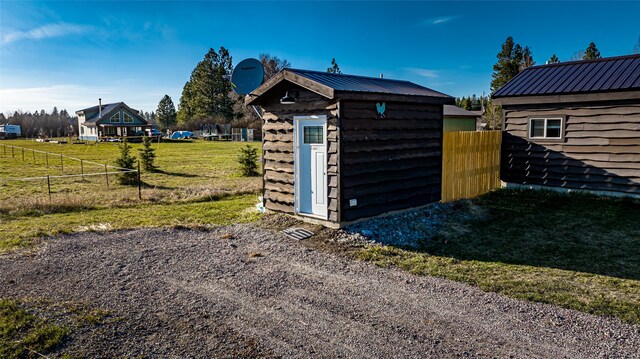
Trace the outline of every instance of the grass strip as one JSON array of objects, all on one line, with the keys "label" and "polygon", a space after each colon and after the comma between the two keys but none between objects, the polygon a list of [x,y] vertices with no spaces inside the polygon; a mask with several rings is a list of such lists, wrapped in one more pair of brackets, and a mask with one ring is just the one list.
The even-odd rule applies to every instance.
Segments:
[{"label": "grass strip", "polygon": [[0,358],[25,358],[38,357],[37,353],[42,354],[46,354],[60,343],[64,339],[68,332],[67,328],[48,321],[47,319],[31,314],[21,306],[19,302],[5,299],[0,299]]}]

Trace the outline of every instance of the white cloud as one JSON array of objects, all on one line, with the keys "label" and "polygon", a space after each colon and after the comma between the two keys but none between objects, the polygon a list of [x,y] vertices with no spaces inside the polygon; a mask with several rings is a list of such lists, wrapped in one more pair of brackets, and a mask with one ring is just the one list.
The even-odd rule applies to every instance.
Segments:
[{"label": "white cloud", "polygon": [[451,21],[461,16],[458,15],[454,15],[456,16],[445,16],[434,18],[427,19],[423,21],[423,24],[432,25],[436,25],[446,23]]},{"label": "white cloud", "polygon": [[55,106],[59,109],[66,109],[72,114],[77,110],[98,104],[98,98],[102,98],[104,103],[118,102],[123,101],[136,110],[155,111],[158,102],[164,93],[160,95],[156,88],[150,88],[139,86],[125,90],[120,86],[111,84],[107,86],[96,87],[74,84],[62,84],[23,88],[0,88],[0,112],[7,113],[12,113],[17,110],[33,112],[43,109],[50,111]]},{"label": "white cloud", "polygon": [[56,37],[60,37],[72,34],[78,34],[88,32],[91,27],[66,23],[55,23],[53,24],[49,24],[27,31],[20,31],[18,30],[10,31],[2,35],[0,42],[2,44],[7,44],[22,40],[38,40]]},{"label": "white cloud", "polygon": [[438,71],[434,70],[418,68],[407,68],[408,71],[419,76],[430,78],[435,78],[439,77]]}]

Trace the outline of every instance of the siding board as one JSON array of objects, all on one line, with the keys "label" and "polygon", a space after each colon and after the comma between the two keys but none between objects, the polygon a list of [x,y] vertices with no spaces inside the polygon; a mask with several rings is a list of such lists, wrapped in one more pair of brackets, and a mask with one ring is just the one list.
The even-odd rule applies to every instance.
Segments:
[{"label": "siding board", "polygon": [[[390,211],[418,206],[440,200],[441,182],[442,105],[413,104],[386,102],[385,118],[379,118],[373,101],[342,101],[341,105],[341,162],[343,170],[340,177],[342,206],[341,213],[343,221],[349,221],[364,217],[374,216]],[[349,199],[357,199],[357,206],[353,207],[349,205]]]},{"label": "siding board", "polygon": [[[505,107],[505,132],[504,132],[501,176],[504,181],[525,184],[535,184],[580,189],[616,191],[626,193],[639,193],[640,181],[640,103],[626,103],[618,105],[605,105],[601,103],[569,104],[564,108],[554,105],[550,106],[540,105]],[[564,141],[558,142],[527,139],[528,118],[548,115],[561,115],[566,116]]]}]

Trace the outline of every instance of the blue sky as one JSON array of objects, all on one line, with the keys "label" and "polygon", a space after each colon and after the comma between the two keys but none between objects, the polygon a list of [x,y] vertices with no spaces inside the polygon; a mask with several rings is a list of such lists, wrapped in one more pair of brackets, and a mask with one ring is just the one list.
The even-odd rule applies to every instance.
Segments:
[{"label": "blue sky", "polygon": [[227,47],[235,62],[266,52],[289,60],[293,67],[325,71],[334,56],[344,73],[404,79],[456,96],[487,93],[497,52],[507,36],[513,36],[516,42],[531,47],[536,64],[543,64],[554,52],[564,61],[594,40],[604,57],[630,54],[640,35],[640,2],[365,2],[295,2],[131,1],[127,2],[105,1],[36,1],[32,2],[0,0],[0,111],[5,112],[66,108],[70,112],[95,104],[100,96],[107,102],[124,101],[133,108],[152,111],[164,94],[170,94],[177,106],[182,88],[196,64],[210,48]]}]

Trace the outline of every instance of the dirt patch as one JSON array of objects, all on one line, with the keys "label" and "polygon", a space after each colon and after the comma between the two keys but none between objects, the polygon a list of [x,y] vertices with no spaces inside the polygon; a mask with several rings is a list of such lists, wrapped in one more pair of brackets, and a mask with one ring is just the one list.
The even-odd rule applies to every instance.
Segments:
[{"label": "dirt patch", "polygon": [[41,251],[30,256],[16,255],[0,257],[0,297],[43,299],[53,302],[87,303],[88,308],[100,308],[100,319],[71,333],[57,353],[68,353],[84,357],[312,357],[510,357],[635,357],[640,350],[640,327],[553,306],[519,301],[439,278],[414,276],[397,270],[382,268],[309,247],[308,243],[323,243],[322,239],[294,241],[273,230],[251,225],[238,225],[202,231],[167,229],[148,229],[74,234],[48,239]]}]

